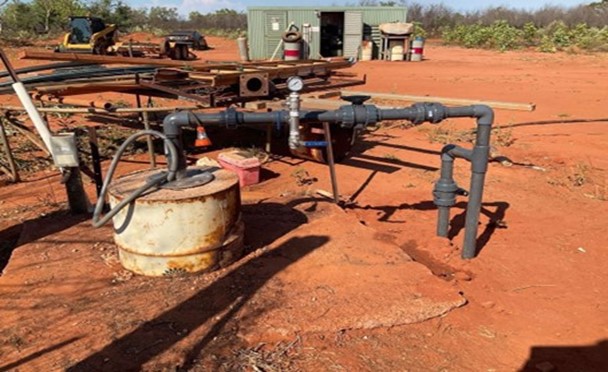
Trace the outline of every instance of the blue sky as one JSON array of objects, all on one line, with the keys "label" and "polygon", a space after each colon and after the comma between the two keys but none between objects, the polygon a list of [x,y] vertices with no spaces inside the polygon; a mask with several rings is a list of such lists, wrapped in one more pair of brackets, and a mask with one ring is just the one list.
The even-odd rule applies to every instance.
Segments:
[{"label": "blue sky", "polygon": [[[192,11],[197,11],[203,13],[212,12],[218,9],[225,8],[240,10],[244,10],[249,6],[309,6],[340,5],[357,3],[357,0],[349,1],[331,0],[327,1],[319,0],[310,0],[306,1],[288,0],[279,1],[275,0],[124,0],[130,5],[136,7],[164,6],[177,8],[180,14],[185,15]],[[491,6],[504,6],[512,8],[532,10],[540,8],[545,5],[555,5],[569,7],[592,2],[594,0],[542,0],[538,1],[530,0],[448,0],[417,0],[411,1],[422,4],[441,3],[456,10],[465,11],[482,9]]]}]

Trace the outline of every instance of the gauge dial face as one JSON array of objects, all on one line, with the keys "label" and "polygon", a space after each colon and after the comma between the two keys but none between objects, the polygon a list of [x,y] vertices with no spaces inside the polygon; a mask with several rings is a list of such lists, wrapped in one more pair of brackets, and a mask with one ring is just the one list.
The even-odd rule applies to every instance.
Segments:
[{"label": "gauge dial face", "polygon": [[301,78],[297,76],[292,76],[294,77],[290,77],[287,81],[287,85],[290,91],[298,92],[302,90],[304,86],[304,82],[303,82],[302,78]]}]

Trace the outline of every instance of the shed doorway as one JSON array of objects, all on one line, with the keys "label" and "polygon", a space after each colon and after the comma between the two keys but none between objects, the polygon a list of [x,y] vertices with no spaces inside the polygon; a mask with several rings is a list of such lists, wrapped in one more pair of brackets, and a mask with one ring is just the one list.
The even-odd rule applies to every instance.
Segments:
[{"label": "shed doorway", "polygon": [[322,12],[320,18],[320,50],[322,57],[330,57],[343,56],[343,49],[344,41],[343,37],[344,33],[344,12]]},{"label": "shed doorway", "polygon": [[342,12],[322,12],[320,16],[320,52],[322,57],[338,57],[357,58],[358,56],[363,34],[363,27],[362,12],[358,11],[346,11]]}]

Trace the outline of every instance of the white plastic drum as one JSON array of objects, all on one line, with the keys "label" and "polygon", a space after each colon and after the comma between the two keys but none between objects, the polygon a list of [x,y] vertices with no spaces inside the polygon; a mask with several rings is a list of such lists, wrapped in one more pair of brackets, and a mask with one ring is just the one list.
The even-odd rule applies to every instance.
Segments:
[{"label": "white plastic drum", "polygon": [[423,60],[423,56],[424,40],[422,37],[417,37],[412,41],[411,56],[410,60],[413,61],[421,61]]},{"label": "white plastic drum", "polygon": [[361,50],[361,61],[368,61],[372,60],[373,44],[373,42],[369,40],[364,40],[362,41]]},{"label": "white plastic drum", "polygon": [[404,44],[403,40],[390,40],[389,42],[390,58],[391,61],[403,61],[404,59]]}]

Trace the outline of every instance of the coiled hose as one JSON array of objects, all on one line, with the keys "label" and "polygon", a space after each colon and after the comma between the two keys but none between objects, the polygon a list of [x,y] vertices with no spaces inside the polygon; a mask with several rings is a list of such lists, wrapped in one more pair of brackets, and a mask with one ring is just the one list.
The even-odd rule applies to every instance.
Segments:
[{"label": "coiled hose", "polygon": [[[122,209],[141,195],[148,190],[162,183],[171,181],[175,179],[178,166],[178,151],[175,145],[163,134],[157,131],[151,130],[143,130],[132,135],[126,139],[117,151],[110,165],[94,210],[92,221],[93,227],[98,228],[104,225]],[[146,135],[153,136],[163,139],[169,154],[168,159],[168,172],[165,178],[160,177],[149,181],[134,191],[120,202],[105,215],[102,218],[101,214],[105,203],[104,203],[107,190],[122,154],[125,150],[127,146],[137,139]]]}]

